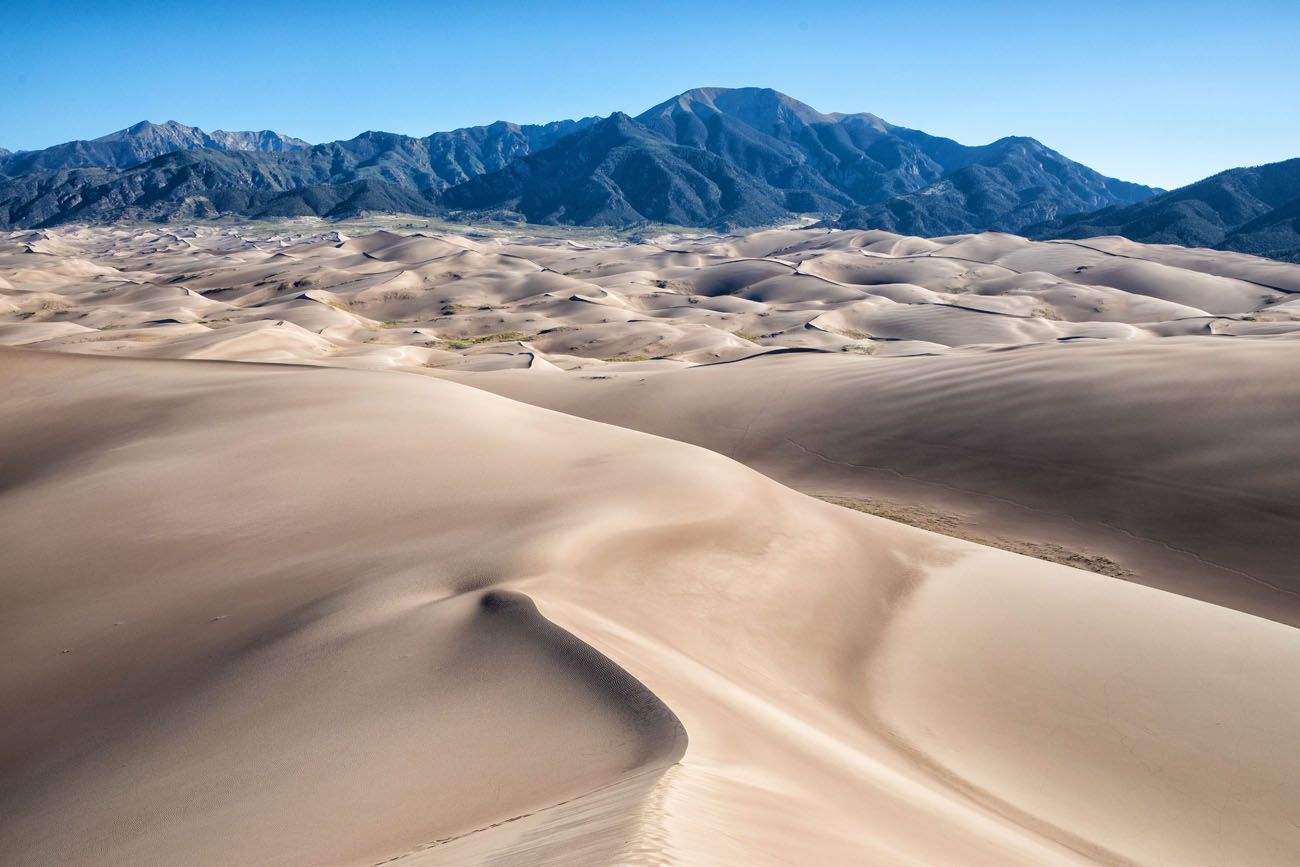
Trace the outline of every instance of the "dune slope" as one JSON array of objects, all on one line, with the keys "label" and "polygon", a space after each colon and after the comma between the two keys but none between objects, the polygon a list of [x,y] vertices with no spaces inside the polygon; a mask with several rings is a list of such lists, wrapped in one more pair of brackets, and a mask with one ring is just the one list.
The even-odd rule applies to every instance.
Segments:
[{"label": "dune slope", "polygon": [[818,349],[850,355],[915,356],[1011,345],[1081,340],[1133,341],[1176,336],[1284,336],[1300,334],[1300,267],[1236,254],[1184,250],[1103,239],[1080,242],[1035,242],[999,232],[926,239],[875,231],[772,230],[741,237],[665,235],[637,240],[540,238],[516,231],[462,235],[377,231],[351,239],[332,231],[304,234],[291,224],[267,238],[237,227],[204,226],[176,231],[86,228],[13,233],[0,240],[0,343],[69,352],[154,357],[303,362],[333,366],[435,370],[545,369],[580,370],[669,369],[736,359],[774,348]]},{"label": "dune slope", "polygon": [[1284,863],[1300,854],[1293,804],[1300,800],[1300,761],[1289,747],[1300,704],[1289,684],[1300,654],[1296,630],[1234,611],[917,530],[809,499],[703,449],[532,407],[430,377],[272,365],[116,359],[3,350],[0,434],[10,447],[0,475],[0,538],[7,560],[0,588],[0,701],[9,709],[0,732],[0,859],[7,863],[442,863],[877,864]]},{"label": "dune slope", "polygon": [[1292,340],[1173,338],[1157,341],[1064,343],[928,357],[858,359],[823,353],[777,354],[681,371],[600,378],[492,373],[466,379],[471,384],[570,413],[703,445],[809,492],[921,504],[946,515],[963,515],[986,535],[1044,539],[1108,554],[1132,573],[1127,577],[1290,623],[1299,623],[1300,483],[1294,445],[1300,434],[1300,387],[1289,373],[1300,359],[1300,344]]}]

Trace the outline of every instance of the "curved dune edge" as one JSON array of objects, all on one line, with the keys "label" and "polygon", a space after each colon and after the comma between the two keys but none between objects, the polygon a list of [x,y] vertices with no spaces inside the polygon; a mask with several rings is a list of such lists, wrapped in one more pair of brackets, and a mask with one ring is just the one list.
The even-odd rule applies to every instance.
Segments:
[{"label": "curved dune edge", "polygon": [[1300,626],[1300,463],[1291,458],[1300,432],[1300,382],[1290,373],[1300,361],[1300,345],[1292,340],[1168,338],[1156,341],[1047,344],[959,355],[861,360],[827,353],[762,356],[684,370],[593,378],[484,373],[456,380],[555,410],[697,444],[732,457],[800,490],[881,513],[914,517],[957,536],[1032,542],[1054,541],[1063,550],[1103,555],[1124,578]]},{"label": "curved dune edge", "polygon": [[[449,382],[388,373],[190,361],[117,360],[0,350],[0,435],[21,472],[4,475],[0,527],[8,567],[0,580],[0,656],[21,662],[0,670],[0,798],[4,863],[371,864],[512,816],[535,815],[445,844],[487,848],[458,862],[559,863],[574,822],[599,814],[591,864],[615,850],[625,863],[1043,865],[1095,863],[1097,852],[1159,865],[1200,849],[1227,865],[1300,852],[1300,834],[1285,812],[1300,799],[1300,758],[1287,746],[1300,714],[1280,677],[1300,664],[1296,630],[1211,605],[958,541],[815,501],[706,450],[517,403]],[[681,744],[670,718],[691,734],[684,756],[652,786],[633,792],[637,768],[670,764]],[[1106,799],[1123,787],[1166,799],[1158,810],[1119,810]],[[1203,824],[1217,809],[1225,819],[1208,845]],[[604,664],[626,671],[607,685]]]},{"label": "curved dune edge", "polygon": [[[584,642],[544,618],[531,598],[516,591],[491,590],[478,595],[479,617],[498,622],[513,634],[526,633],[537,644],[529,652],[543,654],[555,660],[565,670],[582,679],[622,716],[634,753],[620,776],[589,791],[428,842],[382,863],[424,864],[465,864],[472,859],[491,859],[493,864],[558,862],[599,864],[614,863],[632,845],[640,842],[641,825],[661,774],[684,756],[689,735],[671,710],[640,682]],[[512,712],[522,719],[530,718],[531,708],[522,704]]]},{"label": "curved dune edge", "polygon": [[580,796],[425,845],[381,862],[406,867],[427,867],[488,863],[498,867],[525,866],[542,864],[593,865],[670,862],[671,853],[665,851],[664,817],[661,812],[665,791],[675,767],[635,774]]},{"label": "curved dune edge", "polygon": [[[1282,721],[1300,719],[1292,657],[1300,643],[1295,629],[1142,587],[1123,594],[1108,593],[1107,579],[1048,564],[1042,574],[1008,571],[995,553],[986,549],[933,573],[908,599],[869,668],[868,713],[882,724],[892,741],[977,801],[1107,864],[1278,864],[1293,861],[1300,841],[1294,817],[1300,782],[1289,747],[1294,732]],[[1098,682],[1099,671],[1123,673]],[[1158,833],[1173,823],[1179,834]],[[1002,602],[1015,597],[1016,609]]]}]

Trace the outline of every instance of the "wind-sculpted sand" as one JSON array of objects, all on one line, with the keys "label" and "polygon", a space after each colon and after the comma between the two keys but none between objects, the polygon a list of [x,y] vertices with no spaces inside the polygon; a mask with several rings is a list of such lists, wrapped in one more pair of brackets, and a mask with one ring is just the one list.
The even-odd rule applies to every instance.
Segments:
[{"label": "wind-sculpted sand", "polygon": [[750,465],[794,487],[860,508],[1014,550],[1055,545],[1058,559],[1300,626],[1300,377],[1300,342],[1290,338],[1181,338],[1073,342],[906,358],[853,359],[840,354],[769,354],[738,362],[644,376],[575,377],[496,373],[464,378],[469,383],[554,409],[701,445]]},{"label": "wind-sculpted sand", "polygon": [[[927,240],[869,232],[777,231],[736,238],[663,237],[639,243],[499,235],[288,237],[206,226],[190,230],[75,229],[14,235],[0,245],[0,342],[0,474],[0,862],[7,864],[557,864],[1274,865],[1300,860],[1296,578],[1299,310],[1300,268],[1239,256],[1115,242],[1035,243],[1002,234]],[[1020,554],[1058,551],[1117,568],[1100,575]]]},{"label": "wind-sculpted sand", "polygon": [[515,368],[574,370],[640,362],[653,369],[738,359],[772,348],[807,348],[855,354],[908,355],[981,347],[1091,339],[1127,340],[1186,335],[1276,336],[1300,333],[1300,267],[1229,253],[1142,246],[1116,239],[1043,243],[997,234],[926,240],[879,232],[773,231],[742,237],[664,236],[639,243],[544,238],[521,235],[402,235],[384,231],[346,240],[336,233],[251,237],[229,227],[184,230],[69,229],[12,234],[0,244],[0,343],[41,349],[155,357],[304,362],[344,366],[473,370]]}]

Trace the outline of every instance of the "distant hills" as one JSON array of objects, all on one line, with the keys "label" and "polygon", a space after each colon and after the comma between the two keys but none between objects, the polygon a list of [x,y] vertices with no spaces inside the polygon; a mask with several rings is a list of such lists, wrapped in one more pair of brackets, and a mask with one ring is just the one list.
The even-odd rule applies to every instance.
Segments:
[{"label": "distant hills", "polygon": [[211,133],[173,121],[157,124],[144,121],[126,129],[92,140],[73,141],[41,150],[15,153],[0,150],[0,175],[15,177],[35,172],[87,167],[130,168],[165,154],[181,151],[204,149],[230,151],[283,152],[310,147],[306,141],[270,131],[242,132],[215,131]]},{"label": "distant hills", "polygon": [[[937,235],[987,230],[1031,232],[1039,236],[1160,231],[1183,243],[1238,243],[1257,251],[1286,247],[1294,233],[1284,202],[1300,196],[1282,171],[1185,196],[1107,177],[1027,137],[1010,137],[977,147],[890,124],[871,114],[824,114],[784,94],[764,88],[702,88],[685,92],[642,113],[529,125],[502,122],[417,137],[381,132],[315,145],[273,132],[210,132],[176,123],[142,123],[98,139],[15,153],[0,152],[0,228],[39,227],[74,221],[165,220],[215,217],[348,216],[368,210],[624,228],[650,222],[725,229],[766,225],[809,214],[837,228],[881,228],[910,234]],[[1153,217],[1173,201],[1178,219]],[[1273,193],[1290,183],[1293,194]],[[1274,209],[1281,223],[1267,222]]]},{"label": "distant hills", "polygon": [[1232,169],[1134,205],[1111,207],[1026,228],[1027,235],[1045,238],[1081,238],[1102,235],[1120,235],[1137,241],[1222,249],[1300,262],[1300,158],[1256,167]]},{"label": "distant hills", "polygon": [[1159,190],[1107,177],[1029,138],[1005,138],[986,147],[984,156],[917,190],[868,207],[851,208],[827,224],[840,228],[878,228],[909,235],[936,236],[988,230],[1018,232],[1028,225],[1120,203],[1142,202]]}]

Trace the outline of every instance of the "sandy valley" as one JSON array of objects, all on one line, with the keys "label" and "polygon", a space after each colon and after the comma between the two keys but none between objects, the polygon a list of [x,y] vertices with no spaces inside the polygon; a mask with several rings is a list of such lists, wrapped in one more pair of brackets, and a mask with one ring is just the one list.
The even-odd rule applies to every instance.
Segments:
[{"label": "sandy valley", "polygon": [[0,860],[7,864],[1009,864],[1276,865],[1300,860],[1300,689],[1300,459],[1300,266],[1238,254],[1104,239],[1036,242],[998,232],[925,239],[880,232],[789,228],[739,236],[344,229],[289,222],[265,226],[69,227],[0,236],[0,654]]}]

